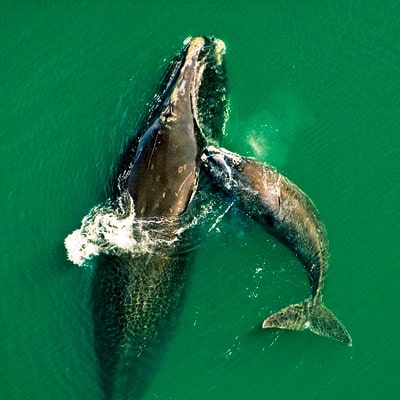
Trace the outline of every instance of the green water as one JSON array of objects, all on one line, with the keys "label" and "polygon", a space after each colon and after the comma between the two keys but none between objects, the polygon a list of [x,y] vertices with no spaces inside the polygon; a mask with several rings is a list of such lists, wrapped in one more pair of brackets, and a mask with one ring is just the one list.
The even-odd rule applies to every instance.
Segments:
[{"label": "green water", "polygon": [[271,162],[306,191],[317,205],[328,230],[331,252],[331,264],[325,288],[325,301],[352,333],[352,349],[305,332],[264,332],[258,327],[268,314],[309,295],[305,273],[291,254],[256,226],[229,214],[198,248],[191,270],[184,311],[154,380],[149,385],[145,399],[335,399],[339,398],[396,399],[400,396],[398,366],[400,354],[399,271],[398,243],[399,235],[400,121],[400,10],[397,1],[253,1],[233,3],[226,1],[175,1],[172,6],[163,1],[56,1],[18,2],[0,1],[0,157],[2,168],[1,192],[0,303],[0,399],[98,399],[102,396],[97,382],[90,305],[91,269],[77,267],[67,261],[63,241],[92,206],[105,199],[112,168],[126,138],[144,114],[163,69],[187,35],[212,34],[226,41],[231,111],[224,147]]}]

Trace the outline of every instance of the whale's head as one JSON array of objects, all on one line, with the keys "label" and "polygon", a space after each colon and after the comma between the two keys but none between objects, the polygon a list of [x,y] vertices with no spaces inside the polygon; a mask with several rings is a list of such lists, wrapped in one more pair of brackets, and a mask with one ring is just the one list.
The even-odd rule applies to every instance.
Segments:
[{"label": "whale's head", "polygon": [[205,148],[201,156],[202,164],[203,169],[210,175],[213,181],[228,190],[229,190],[236,186],[240,179],[240,174],[242,171],[245,160],[237,154],[229,151],[223,148],[218,148],[211,145]]},{"label": "whale's head", "polygon": [[[191,118],[195,124],[196,134],[202,135],[198,139],[205,141],[218,141],[224,132],[226,121],[228,117],[227,83],[226,70],[224,58],[226,47],[222,40],[212,37],[195,37],[184,40],[184,47],[171,63],[162,80],[152,108],[149,113],[148,122],[150,124],[161,115],[178,118]],[[174,116],[170,112],[170,108],[174,109]]]},{"label": "whale's head", "polygon": [[195,37],[186,40],[183,49],[175,58],[162,80],[149,113],[138,135],[138,139],[128,155],[118,178],[118,192],[127,189],[134,202],[136,215],[140,217],[174,217],[185,211],[197,186],[200,156],[207,142],[216,141],[222,135],[227,117],[226,75],[223,57],[225,46],[221,40],[215,38]]}]

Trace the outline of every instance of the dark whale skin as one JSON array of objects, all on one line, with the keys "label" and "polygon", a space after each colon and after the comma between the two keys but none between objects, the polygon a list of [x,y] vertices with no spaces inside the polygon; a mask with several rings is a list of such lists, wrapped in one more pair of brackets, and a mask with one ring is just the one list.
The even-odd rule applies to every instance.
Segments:
[{"label": "dark whale skin", "polygon": [[329,257],[327,233],[324,225],[315,206],[305,193],[287,178],[268,165],[250,158],[242,157],[225,149],[208,146],[202,156],[204,163],[203,168],[220,188],[237,202],[241,211],[264,227],[267,232],[274,236],[287,246],[303,264],[308,276],[312,295],[301,303],[291,305],[269,316],[263,323],[262,328],[276,328],[294,330],[308,329],[318,335],[330,338],[351,346],[352,342],[350,335],[344,326],[330,310],[322,302],[323,289]]},{"label": "dark whale skin", "polygon": [[126,151],[122,154],[112,186],[112,200],[118,213],[124,216],[132,212],[136,216],[132,234],[139,239],[144,236],[150,243],[150,250],[98,256],[92,288],[95,351],[98,362],[101,388],[105,399],[136,399],[142,397],[161,359],[165,340],[173,326],[182,304],[186,277],[190,243],[187,232],[180,233],[183,218],[196,192],[199,172],[200,156],[209,137],[217,137],[223,130],[224,117],[219,116],[215,121],[207,106],[207,92],[213,91],[211,108],[216,112],[223,112],[226,104],[224,69],[222,57],[225,48],[220,39],[197,37],[190,40],[172,63],[162,82],[154,103],[136,138],[129,141]]}]

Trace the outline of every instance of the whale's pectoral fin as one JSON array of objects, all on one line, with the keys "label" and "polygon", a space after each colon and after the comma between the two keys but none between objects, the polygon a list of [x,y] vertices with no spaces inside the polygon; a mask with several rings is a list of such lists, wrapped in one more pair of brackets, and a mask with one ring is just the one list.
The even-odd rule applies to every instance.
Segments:
[{"label": "whale's pectoral fin", "polygon": [[348,346],[352,346],[352,340],[348,332],[344,326],[330,310],[321,303],[315,304],[307,299],[305,302],[291,305],[273,314],[264,321],[262,327],[265,328],[275,328],[293,330],[301,330],[308,329],[318,335],[330,338],[342,342]]}]

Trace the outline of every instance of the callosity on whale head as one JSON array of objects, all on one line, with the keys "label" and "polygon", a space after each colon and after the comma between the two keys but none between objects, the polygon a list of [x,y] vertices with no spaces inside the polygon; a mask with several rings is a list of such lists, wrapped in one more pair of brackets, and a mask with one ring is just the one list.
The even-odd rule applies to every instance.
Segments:
[{"label": "callosity on whale head", "polygon": [[223,131],[227,116],[226,77],[223,56],[226,47],[221,40],[213,38],[198,37],[186,40],[185,47],[172,63],[164,78],[149,114],[134,143],[123,156],[117,180],[117,193],[128,192],[133,199],[137,218],[158,217],[176,217],[185,210],[196,188],[200,156],[207,141],[218,138]]}]

